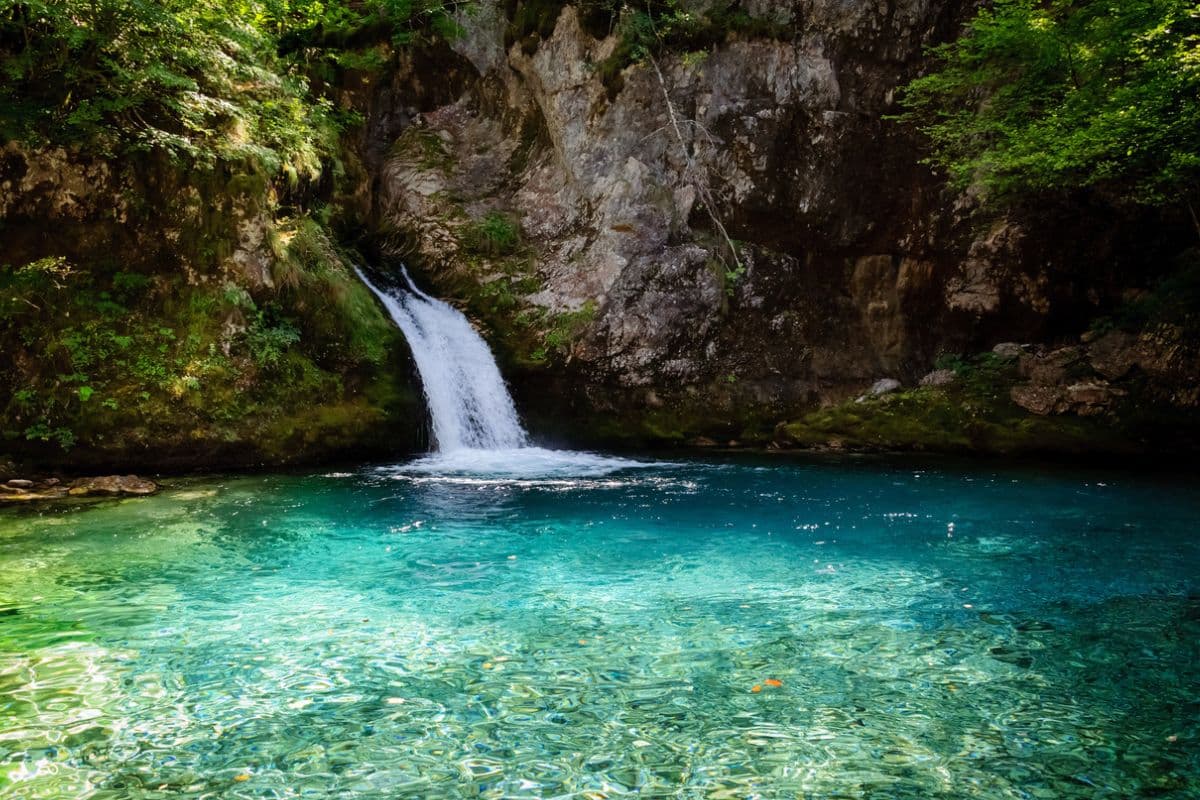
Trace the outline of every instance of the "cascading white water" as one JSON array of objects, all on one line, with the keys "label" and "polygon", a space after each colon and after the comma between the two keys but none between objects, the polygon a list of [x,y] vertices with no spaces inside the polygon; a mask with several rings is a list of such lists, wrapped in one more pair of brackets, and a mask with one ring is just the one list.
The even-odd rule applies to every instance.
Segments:
[{"label": "cascading white water", "polygon": [[472,485],[541,485],[593,479],[635,468],[652,466],[652,462],[640,462],[585,452],[547,449],[530,445],[497,365],[487,345],[462,314],[448,304],[419,291],[406,271],[402,271],[407,290],[385,291],[377,287],[356,267],[357,275],[380,300],[407,339],[417,366],[430,412],[437,452],[404,464],[377,469],[395,480],[468,482]]},{"label": "cascading white water", "polygon": [[408,291],[384,291],[377,287],[356,267],[360,279],[381,301],[408,341],[418,369],[429,408],[437,450],[444,454],[462,450],[498,451],[526,447],[527,437],[497,365],[486,343],[463,314],[448,304],[419,291],[405,270],[403,275]]}]

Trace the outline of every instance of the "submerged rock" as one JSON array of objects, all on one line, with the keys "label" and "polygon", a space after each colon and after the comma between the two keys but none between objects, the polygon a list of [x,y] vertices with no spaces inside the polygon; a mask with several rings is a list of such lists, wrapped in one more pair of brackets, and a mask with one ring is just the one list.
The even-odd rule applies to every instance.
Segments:
[{"label": "submerged rock", "polygon": [[156,493],[160,487],[153,481],[133,475],[78,478],[65,486],[57,477],[38,480],[12,479],[0,485],[0,503],[11,503],[58,499],[69,497],[108,496],[143,496]]},{"label": "submerged rock", "polygon": [[54,499],[66,496],[67,492],[66,488],[61,486],[58,480],[53,478],[40,481],[24,479],[11,479],[0,485],[0,504],[7,503],[16,503],[47,499]]},{"label": "submerged rock", "polygon": [[78,479],[72,482],[68,491],[71,496],[105,495],[130,495],[141,496],[153,494],[158,491],[159,487],[155,482],[133,475],[118,476],[114,475]]}]

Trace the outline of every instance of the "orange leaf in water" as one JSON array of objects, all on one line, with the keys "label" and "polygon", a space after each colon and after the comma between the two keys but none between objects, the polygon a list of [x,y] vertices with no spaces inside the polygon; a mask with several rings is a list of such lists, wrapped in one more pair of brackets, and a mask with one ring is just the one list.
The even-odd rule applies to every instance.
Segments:
[{"label": "orange leaf in water", "polygon": [[250,780],[250,775],[243,773],[234,777],[235,782],[244,782]]},{"label": "orange leaf in water", "polygon": [[762,691],[762,686],[760,685],[755,685],[749,690],[753,693],[758,693]]},{"label": "orange leaf in water", "polygon": [[774,687],[778,688],[783,686],[783,682],[776,679],[771,678],[764,681],[767,686]]}]

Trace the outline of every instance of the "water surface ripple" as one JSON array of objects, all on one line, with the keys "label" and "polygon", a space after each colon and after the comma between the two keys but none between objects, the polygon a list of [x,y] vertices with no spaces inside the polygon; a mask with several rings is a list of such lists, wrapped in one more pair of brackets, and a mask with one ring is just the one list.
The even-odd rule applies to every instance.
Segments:
[{"label": "water surface ripple", "polygon": [[469,452],[452,464],[433,461],[341,472],[177,481],[156,498],[0,512],[0,798],[618,798],[1069,798],[1196,797],[1200,782],[1200,489],[1194,483],[1122,474],[983,469],[939,462],[694,460],[654,464],[578,454],[573,468],[540,451],[473,470]]}]

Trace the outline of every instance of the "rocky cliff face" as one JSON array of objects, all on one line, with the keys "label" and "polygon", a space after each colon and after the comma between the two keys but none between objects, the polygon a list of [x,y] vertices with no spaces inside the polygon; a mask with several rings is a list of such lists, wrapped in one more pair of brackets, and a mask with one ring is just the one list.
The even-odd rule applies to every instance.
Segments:
[{"label": "rocky cliff face", "polygon": [[569,441],[722,442],[973,450],[1138,450],[1195,446],[1200,354],[1188,299],[1200,284],[1199,266],[1178,314],[1143,302],[1138,324],[1088,326],[1126,301],[1138,301],[1183,244],[1162,221],[1075,197],[996,213],[953,191],[921,164],[922,142],[891,120],[898,87],[925,68],[925,46],[952,37],[973,4],[954,0],[739,2],[735,14],[695,39],[639,51],[609,4],[483,0],[461,16],[461,35],[446,43],[396,50],[386,70],[343,75],[341,105],[361,111],[365,124],[341,158],[342,176],[291,189],[234,163],[192,173],[153,155],[115,162],[59,149],[32,151],[8,143],[0,152],[0,285],[1,451],[41,461],[179,467],[286,462],[419,447],[423,420],[404,344],[329,237],[334,229],[382,264],[403,259],[433,291],[466,307],[493,343],[534,433]]},{"label": "rocky cliff face", "polygon": [[[489,327],[532,414],[561,419],[568,408],[594,428],[610,424],[653,438],[733,435],[858,395],[882,376],[914,384],[940,354],[987,349],[1000,340],[1047,341],[1079,331],[1086,320],[1113,303],[1154,252],[1132,259],[1123,228],[1101,209],[1029,208],[1000,216],[980,211],[971,194],[955,195],[920,164],[921,142],[884,116],[895,111],[896,89],[922,68],[924,47],[953,35],[970,4],[932,0],[857,3],[806,1],[742,3],[750,18],[767,24],[731,32],[708,50],[649,56],[614,69],[621,36],[599,29],[571,4],[544,9],[539,30],[525,31],[499,3],[483,3],[435,70],[403,60],[389,82],[364,92],[373,121],[363,147],[377,177],[373,214],[384,254],[413,261],[437,291],[460,299]],[[502,252],[478,240],[504,221],[519,228],[521,242]]]}]

